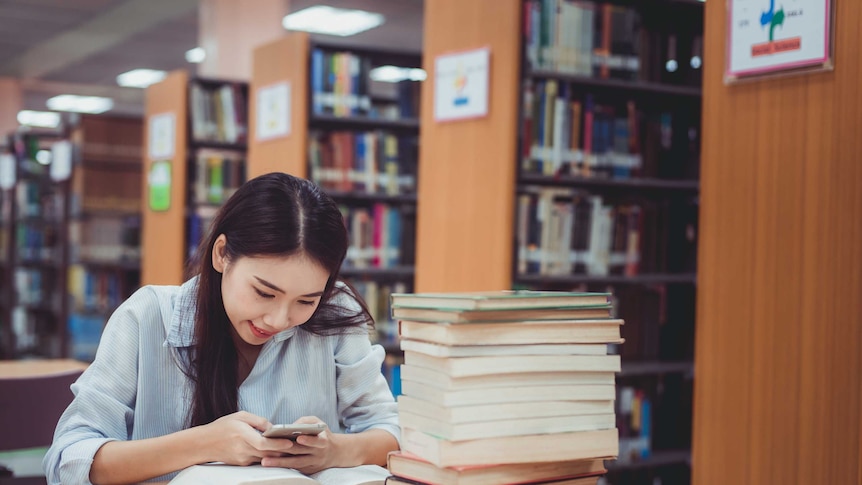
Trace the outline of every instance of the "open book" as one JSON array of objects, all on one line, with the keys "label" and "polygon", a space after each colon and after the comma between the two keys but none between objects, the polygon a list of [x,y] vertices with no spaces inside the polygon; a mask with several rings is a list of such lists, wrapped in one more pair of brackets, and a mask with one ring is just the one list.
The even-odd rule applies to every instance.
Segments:
[{"label": "open book", "polygon": [[264,467],[259,465],[247,466],[236,466],[221,464],[204,464],[189,467],[180,472],[174,479],[170,481],[170,485],[384,485],[386,477],[390,476],[385,468],[373,465],[366,465],[349,468],[332,468],[307,476],[293,469]]}]

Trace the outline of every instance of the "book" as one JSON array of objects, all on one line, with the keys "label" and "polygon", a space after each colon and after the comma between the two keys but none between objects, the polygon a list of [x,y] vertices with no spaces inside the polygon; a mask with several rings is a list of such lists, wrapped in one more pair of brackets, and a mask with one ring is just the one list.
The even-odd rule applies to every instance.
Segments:
[{"label": "book", "polygon": [[183,470],[168,483],[172,485],[383,485],[389,473],[385,468],[374,465],[366,465],[349,468],[331,468],[309,475],[305,475],[296,470],[283,468],[265,467],[259,465],[245,466],[236,466],[212,463],[192,466]]},{"label": "book", "polygon": [[507,387],[577,385],[615,385],[615,374],[611,372],[533,372],[518,374],[509,374],[457,377],[453,377],[441,372],[432,369],[402,364],[400,368],[401,379],[425,384],[443,390],[472,390],[488,388]]},{"label": "book", "polygon": [[615,385],[581,385],[531,386],[527,388],[513,386],[447,391],[420,383],[402,379],[401,386],[403,394],[411,396],[442,406],[463,406],[498,403],[552,401],[580,401],[611,400],[615,399]]},{"label": "book", "polygon": [[543,463],[511,464],[506,463],[490,465],[474,466],[439,467],[411,453],[401,451],[390,453],[387,458],[387,467],[394,476],[432,485],[510,485],[531,483],[539,483],[545,481],[569,479],[580,477],[601,475],[606,472],[602,459],[570,460]]},{"label": "book", "polygon": [[404,364],[434,369],[454,377],[500,374],[513,374],[531,372],[567,371],[571,372],[584,371],[620,372],[621,368],[620,355],[549,355],[461,357],[453,358],[437,357],[411,351],[404,351]]},{"label": "book", "polygon": [[607,344],[535,344],[513,345],[468,345],[460,346],[439,344],[408,339],[400,339],[400,349],[407,351],[413,351],[438,357],[458,357],[481,356],[510,355],[607,355]]},{"label": "book", "polygon": [[398,400],[398,411],[428,417],[438,421],[443,421],[453,424],[546,417],[563,417],[583,415],[614,414],[614,400],[594,401],[539,401],[484,404],[465,406],[443,406],[407,395],[399,395]]},{"label": "book", "polygon": [[485,322],[517,322],[537,320],[553,320],[602,319],[611,317],[611,304],[587,306],[525,309],[485,310],[465,310],[442,308],[420,308],[392,307],[393,319],[402,320],[454,323]]},{"label": "book", "polygon": [[490,322],[463,324],[433,323],[404,319],[399,322],[399,331],[402,339],[417,340],[447,345],[516,345],[520,344],[621,343],[620,330],[623,321],[618,319],[592,320],[570,320],[507,322]]},{"label": "book", "polygon": [[560,416],[521,418],[493,421],[457,423],[451,423],[399,410],[399,423],[402,428],[409,428],[421,431],[442,439],[453,441],[460,441],[522,436],[529,435],[598,430],[614,428],[616,419],[615,414],[604,414],[569,416]]},{"label": "book", "polygon": [[401,307],[434,309],[439,308],[469,310],[488,310],[549,308],[606,305],[609,301],[610,293],[513,290],[509,291],[434,293],[394,293],[390,297],[392,307]]},{"label": "book", "polygon": [[[586,477],[540,482],[529,482],[529,485],[544,485],[542,484],[553,485],[597,485],[599,476],[594,476],[592,477]],[[436,485],[429,482],[421,482],[407,479],[402,477],[391,476],[386,479],[386,485]],[[520,485],[522,484],[510,483],[502,484],[498,483],[495,485]],[[442,481],[439,485],[443,485]],[[525,483],[522,485],[528,485]]]},{"label": "book", "polygon": [[402,428],[401,450],[412,453],[440,467],[447,467],[469,465],[493,465],[503,463],[533,463],[588,459],[599,457],[616,457],[618,453],[618,430],[614,429],[492,438],[461,441],[445,440],[411,428]]}]

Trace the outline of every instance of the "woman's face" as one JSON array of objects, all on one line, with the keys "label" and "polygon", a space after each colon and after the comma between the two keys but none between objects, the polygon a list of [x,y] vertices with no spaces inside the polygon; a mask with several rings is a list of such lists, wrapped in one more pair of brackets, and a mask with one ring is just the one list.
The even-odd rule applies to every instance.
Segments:
[{"label": "woman's face", "polygon": [[251,345],[262,345],[277,333],[303,324],[309,320],[320,302],[329,274],[320,264],[302,253],[286,257],[242,257],[235,260],[228,260],[224,255],[225,236],[221,235],[216,241],[213,252],[213,267],[223,275],[221,289],[226,313],[240,339]]}]

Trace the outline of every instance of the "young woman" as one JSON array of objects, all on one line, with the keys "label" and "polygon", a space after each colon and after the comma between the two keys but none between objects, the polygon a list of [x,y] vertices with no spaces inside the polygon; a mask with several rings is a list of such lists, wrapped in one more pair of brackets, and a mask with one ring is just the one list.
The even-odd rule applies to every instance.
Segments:
[{"label": "young woman", "polygon": [[[170,479],[176,471],[194,464],[216,461],[240,465],[261,462],[263,466],[287,467],[310,473],[326,468],[385,463],[386,453],[398,448],[397,406],[380,370],[384,350],[369,343],[368,328],[373,322],[363,303],[336,279],[348,246],[346,229],[337,205],[310,182],[281,173],[271,173],[248,181],[224,205],[213,222],[210,237],[201,244],[197,275],[181,286],[146,286],[137,291],[112,315],[104,331],[95,360],[72,388],[75,398],[61,418],[43,465],[50,484],[108,484]],[[329,428],[318,436],[301,436],[295,441],[261,436],[272,423],[325,423]]]}]

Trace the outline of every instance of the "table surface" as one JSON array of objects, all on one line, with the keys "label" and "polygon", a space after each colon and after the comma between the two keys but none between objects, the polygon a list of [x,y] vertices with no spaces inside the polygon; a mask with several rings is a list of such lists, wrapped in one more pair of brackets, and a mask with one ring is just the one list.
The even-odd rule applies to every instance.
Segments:
[{"label": "table surface", "polygon": [[70,359],[47,359],[45,360],[0,360],[0,378],[25,378],[39,376],[65,374],[70,372],[87,369],[88,365],[86,363]]}]

